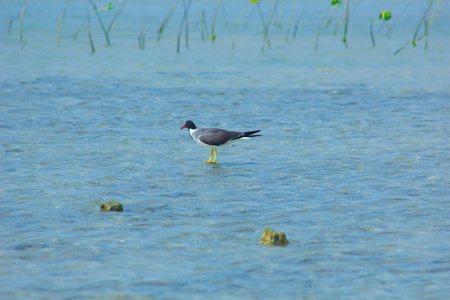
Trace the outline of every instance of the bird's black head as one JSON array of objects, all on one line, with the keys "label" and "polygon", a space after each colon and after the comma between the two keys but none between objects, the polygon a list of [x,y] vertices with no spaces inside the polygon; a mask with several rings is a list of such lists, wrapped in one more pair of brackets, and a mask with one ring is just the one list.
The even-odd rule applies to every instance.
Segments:
[{"label": "bird's black head", "polygon": [[185,125],[180,128],[182,129],[186,128],[194,130],[198,128],[196,126],[191,120],[187,120],[189,121],[186,121]]}]

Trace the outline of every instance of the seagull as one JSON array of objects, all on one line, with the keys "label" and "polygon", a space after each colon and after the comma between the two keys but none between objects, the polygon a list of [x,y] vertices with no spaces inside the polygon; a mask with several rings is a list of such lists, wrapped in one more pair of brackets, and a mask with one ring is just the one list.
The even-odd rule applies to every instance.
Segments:
[{"label": "seagull", "polygon": [[[237,140],[260,136],[254,134],[260,132],[260,130],[251,131],[245,132],[238,132],[230,131],[222,129],[214,128],[209,128],[203,129],[197,128],[195,124],[189,119],[180,129],[188,128],[189,134],[194,141],[201,145],[208,146],[212,147],[210,157],[205,163],[211,163],[216,164],[217,152],[217,147],[228,144]],[[210,160],[212,159],[213,152],[215,151],[214,160]]]}]

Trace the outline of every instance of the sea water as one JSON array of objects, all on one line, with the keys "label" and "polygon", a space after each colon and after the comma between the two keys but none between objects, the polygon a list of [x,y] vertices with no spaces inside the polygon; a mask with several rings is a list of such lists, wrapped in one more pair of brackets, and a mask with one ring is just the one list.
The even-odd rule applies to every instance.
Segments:
[{"label": "sea water", "polygon": [[[177,37],[184,11],[182,1],[128,1],[109,33],[110,47],[89,1],[27,1],[20,43],[20,17],[23,1],[0,2],[0,298],[9,299],[151,298],[156,299],[444,299],[450,294],[449,175],[449,13],[446,1],[432,7],[427,42],[422,24],[416,48],[409,44],[395,56],[394,52],[410,41],[428,5],[428,1],[362,1],[350,3],[347,47],[342,43],[345,3],[336,9],[327,1],[262,1],[258,4],[244,2],[192,1],[188,16],[188,44],[186,48],[186,27],[181,25],[180,50],[177,54]],[[199,127],[216,127],[239,131],[261,130],[262,136],[218,148],[218,164],[205,164],[211,149],[194,143],[181,127],[189,118]],[[286,247],[268,247],[258,244],[265,227],[284,232],[290,244]],[[123,3],[112,1],[113,9],[107,11],[107,4],[95,0],[105,28]],[[116,200],[124,205],[124,213],[100,212],[100,203]],[[158,43],[158,27],[177,4]],[[209,40],[201,41],[202,11],[207,24]],[[390,21],[378,21],[381,9],[393,12]],[[86,23],[88,14],[95,53],[91,49]],[[145,49],[139,49],[138,35],[146,33]],[[376,46],[371,45],[370,26],[373,18]],[[261,12],[270,31],[266,42]],[[314,51],[318,27],[325,13],[323,25]],[[215,39],[212,43],[211,26],[215,14]],[[58,39],[59,25],[65,9],[61,35]],[[294,39],[294,24],[299,25]],[[13,19],[9,34],[8,21]]]}]

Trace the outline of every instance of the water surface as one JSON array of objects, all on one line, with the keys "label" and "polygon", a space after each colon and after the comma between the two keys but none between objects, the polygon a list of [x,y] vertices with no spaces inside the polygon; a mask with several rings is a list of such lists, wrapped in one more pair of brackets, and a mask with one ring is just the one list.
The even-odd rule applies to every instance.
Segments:
[{"label": "water surface", "polygon": [[[19,43],[19,19],[7,33],[7,20],[20,14],[22,2],[8,1],[1,4],[0,97],[0,195],[1,199],[0,294],[3,299],[36,298],[134,298],[175,299],[216,298],[297,299],[364,298],[443,299],[450,293],[449,218],[449,140],[448,9],[444,3],[430,32],[427,52],[422,44],[393,55],[412,36],[427,4],[381,1],[380,6],[362,1],[352,12],[347,49],[330,28],[320,36],[319,52],[313,52],[317,27],[327,6],[282,1],[278,15],[279,22],[286,25],[295,4],[294,17],[305,11],[297,38],[285,43],[285,27],[271,29],[271,46],[261,53],[262,29],[257,9],[248,7],[237,34],[235,50],[231,49],[235,23],[243,6],[234,2],[219,10],[215,43],[201,41],[199,20],[204,7],[209,25],[217,3],[193,2],[190,14],[190,45],[176,54],[176,36],[182,12],[178,7],[160,43],[156,43],[157,28],[174,3],[129,1],[111,33],[111,44],[108,48],[94,14],[90,20],[97,53],[92,55],[85,29],[74,43],[72,37],[91,9],[88,2],[70,3],[62,33],[61,48],[57,48],[57,23],[66,2],[28,3],[24,24],[25,45]],[[205,165],[211,149],[195,144],[180,127],[190,118],[200,127],[219,127],[235,130],[261,130],[262,136],[218,149],[218,165]],[[386,38],[384,24],[377,31],[377,47],[373,49],[368,32],[370,18],[388,6],[395,14],[392,35]],[[259,239],[266,226],[286,233],[290,244],[284,248],[260,246]],[[120,201],[125,207],[124,213],[100,213],[99,206],[104,201]],[[137,40],[144,18],[147,35],[146,50],[138,50]],[[261,3],[267,17],[271,6]],[[101,12],[106,21],[113,15]]]}]

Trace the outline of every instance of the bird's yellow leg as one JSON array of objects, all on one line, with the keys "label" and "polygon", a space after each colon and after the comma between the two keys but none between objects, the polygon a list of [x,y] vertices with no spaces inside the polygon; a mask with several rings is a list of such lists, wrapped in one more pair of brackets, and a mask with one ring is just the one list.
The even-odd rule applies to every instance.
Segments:
[{"label": "bird's yellow leg", "polygon": [[212,148],[211,151],[210,157],[208,161],[204,162],[207,163],[211,163],[211,161],[213,153],[214,148]]},{"label": "bird's yellow leg", "polygon": [[217,148],[214,148],[215,152],[214,161],[213,159],[212,163],[216,163],[217,153]]}]

